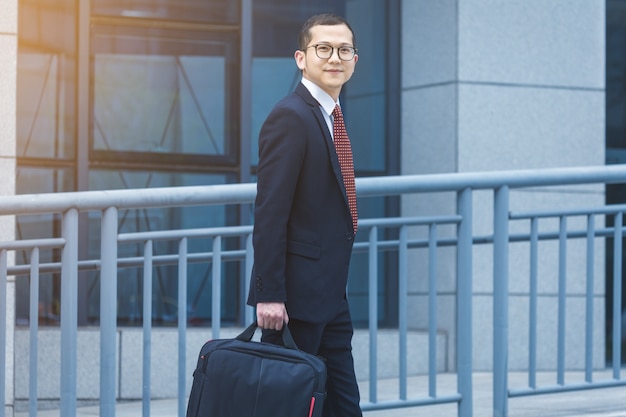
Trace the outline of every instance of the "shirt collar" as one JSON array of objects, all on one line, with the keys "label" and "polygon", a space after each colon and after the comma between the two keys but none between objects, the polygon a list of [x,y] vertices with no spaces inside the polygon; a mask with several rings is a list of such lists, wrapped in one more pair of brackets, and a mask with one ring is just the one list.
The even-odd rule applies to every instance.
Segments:
[{"label": "shirt collar", "polygon": [[317,85],[311,81],[305,78],[302,78],[301,82],[318,102],[328,116],[330,116],[334,110],[335,106],[339,103],[339,99],[336,103],[331,96],[324,91]]}]

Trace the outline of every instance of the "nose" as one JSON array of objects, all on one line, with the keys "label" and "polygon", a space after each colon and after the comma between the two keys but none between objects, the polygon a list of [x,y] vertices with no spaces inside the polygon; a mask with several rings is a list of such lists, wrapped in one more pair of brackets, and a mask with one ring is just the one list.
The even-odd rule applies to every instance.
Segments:
[{"label": "nose", "polygon": [[330,58],[329,56],[329,61],[341,61],[341,59],[339,57],[339,48],[332,48],[332,52]]}]

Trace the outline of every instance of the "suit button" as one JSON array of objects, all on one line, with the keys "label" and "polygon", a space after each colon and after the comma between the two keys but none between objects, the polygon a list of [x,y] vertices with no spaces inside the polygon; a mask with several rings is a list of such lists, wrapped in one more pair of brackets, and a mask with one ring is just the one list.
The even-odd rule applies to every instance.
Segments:
[{"label": "suit button", "polygon": [[346,233],[346,238],[348,241],[352,240],[354,236],[353,233],[348,233],[350,232]]}]

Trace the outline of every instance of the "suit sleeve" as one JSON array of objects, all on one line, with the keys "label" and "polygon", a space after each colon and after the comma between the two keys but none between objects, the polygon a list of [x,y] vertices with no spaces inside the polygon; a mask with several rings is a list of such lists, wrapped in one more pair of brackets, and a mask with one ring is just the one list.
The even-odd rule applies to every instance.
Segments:
[{"label": "suit sleeve", "polygon": [[301,167],[306,154],[306,133],[301,116],[294,110],[284,107],[277,107],[270,114],[262,127],[259,138],[259,159],[257,175],[257,194],[255,203],[253,240],[254,248],[254,275],[251,290],[256,292],[255,296],[256,302],[275,302],[286,301],[286,258],[288,225]]}]

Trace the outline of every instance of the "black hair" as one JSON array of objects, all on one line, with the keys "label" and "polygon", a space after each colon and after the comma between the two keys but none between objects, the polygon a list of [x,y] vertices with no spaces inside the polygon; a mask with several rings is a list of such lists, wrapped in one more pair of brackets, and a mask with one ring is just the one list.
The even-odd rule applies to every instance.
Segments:
[{"label": "black hair", "polygon": [[356,47],[356,40],[354,32],[348,22],[343,17],[333,14],[327,13],[329,14],[320,14],[310,17],[303,25],[298,38],[299,47],[302,51],[306,48],[312,37],[310,30],[312,27],[320,25],[326,25],[330,26],[335,25],[346,25],[352,34],[353,42],[353,46]]}]

